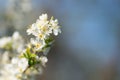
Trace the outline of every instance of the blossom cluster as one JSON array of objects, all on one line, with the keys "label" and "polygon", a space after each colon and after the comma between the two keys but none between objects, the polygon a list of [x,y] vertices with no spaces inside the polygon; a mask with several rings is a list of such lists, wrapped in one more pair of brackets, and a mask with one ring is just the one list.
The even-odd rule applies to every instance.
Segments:
[{"label": "blossom cluster", "polygon": [[27,79],[26,78],[28,77],[23,76],[23,73],[26,68],[27,68],[28,64],[28,62],[26,58],[23,58],[13,57],[10,63],[9,63],[2,65],[2,68],[0,72],[1,73],[0,80],[21,80],[21,78]]},{"label": "blossom cluster", "polygon": [[19,33],[20,32],[14,32],[12,36],[13,37],[4,37],[0,39],[0,48],[5,49],[10,51],[11,50],[15,52],[16,51],[18,53],[22,52],[22,51],[24,48],[24,43],[25,43],[22,37]]},{"label": "blossom cluster", "polygon": [[[42,14],[37,21],[30,26],[26,31],[28,35],[32,35],[33,36],[28,43],[29,44],[25,44],[24,40],[23,39],[19,34],[20,33],[16,32],[11,36],[13,37],[4,37],[0,39],[0,48],[6,51],[2,54],[3,58],[1,58],[2,63],[1,61],[0,63],[3,65],[0,65],[0,80],[32,80],[30,79],[34,80],[35,79],[31,77],[35,77],[36,74],[38,74],[42,73],[44,67],[45,67],[48,60],[47,58],[47,54],[49,51],[54,41],[53,35],[57,36],[59,32],[60,34],[61,32],[59,24],[58,26],[58,21],[57,19],[53,19],[53,17],[52,16],[49,20],[47,14]],[[9,55],[13,53],[19,53],[11,56]]]},{"label": "blossom cluster", "polygon": [[20,58],[18,57],[23,50],[25,49],[25,45],[24,45],[25,43],[23,37],[18,33],[20,32],[14,32],[12,36],[10,37],[11,36],[7,37],[4,37],[0,39],[0,49],[1,53],[0,51],[1,56],[0,61],[0,80],[20,80],[17,78],[22,77],[22,73],[26,68],[28,64],[28,62],[26,58]]},{"label": "blossom cluster", "polygon": [[[49,51],[54,40],[53,37],[53,35],[57,36],[59,32],[60,33],[61,33],[60,26],[59,27],[57,19],[54,20],[52,16],[50,20],[48,20],[48,15],[46,14],[41,14],[43,15],[39,16],[39,19],[28,28],[26,32],[29,34],[27,35],[33,34],[31,35],[35,36],[30,39],[30,43],[27,46],[27,47],[22,54],[22,57],[24,57],[28,59],[28,62],[30,69],[31,67],[36,70],[41,71],[41,68],[45,66],[46,62],[48,61],[46,56]],[[41,66],[37,65],[40,63],[41,63]]]},{"label": "blossom cluster", "polygon": [[40,51],[43,50],[43,49],[45,46],[49,46],[53,41],[52,36],[51,37],[52,33],[56,36],[59,34],[57,33],[61,33],[60,26],[58,24],[58,20],[56,19],[54,20],[52,16],[50,20],[48,20],[48,18],[47,14],[42,14],[36,22],[37,23],[32,24],[28,30],[27,31],[28,35],[33,34],[31,35],[35,36],[35,38],[31,38],[31,44],[35,46],[35,49]]}]

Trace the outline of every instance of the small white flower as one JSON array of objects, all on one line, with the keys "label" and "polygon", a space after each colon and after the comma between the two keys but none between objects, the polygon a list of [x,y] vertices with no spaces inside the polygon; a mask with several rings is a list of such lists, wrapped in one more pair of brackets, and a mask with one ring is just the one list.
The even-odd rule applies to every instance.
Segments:
[{"label": "small white flower", "polygon": [[27,29],[28,36],[29,35],[31,34],[35,36],[38,35],[38,30],[39,32],[38,28],[37,28],[35,23],[33,24],[28,28],[30,29]]},{"label": "small white flower", "polygon": [[43,66],[45,66],[45,65],[48,61],[47,57],[43,56],[42,57],[41,55],[40,60]]},{"label": "small white flower", "polygon": [[32,38],[31,39],[31,44],[34,45],[36,50],[43,50],[41,49],[45,46],[45,42],[37,38],[36,39]]},{"label": "small white flower", "polygon": [[22,52],[22,49],[23,51],[25,44],[24,46],[24,41],[22,37],[19,33],[20,32],[14,32],[12,36],[12,48],[18,52],[18,53]]},{"label": "small white flower", "polygon": [[56,35],[57,37],[58,33],[61,33],[60,26],[58,24],[58,20],[56,18],[55,20],[51,19],[50,21],[51,27],[53,31],[54,35]]},{"label": "small white flower", "polygon": [[0,48],[4,48],[8,46],[10,43],[11,45],[12,39],[11,37],[4,37],[0,39]]},{"label": "small white flower", "polygon": [[12,36],[14,40],[17,40],[22,37],[20,36],[19,32],[15,31],[17,32],[14,32]]},{"label": "small white flower", "polygon": [[12,57],[11,63],[14,64],[18,64],[19,58],[15,57],[13,59]]},{"label": "small white flower", "polygon": [[49,21],[45,21],[41,20],[38,19],[36,22],[36,28],[37,26],[41,33],[42,33],[47,36],[47,35],[51,35],[49,34],[53,32],[52,31],[49,24]]},{"label": "small white flower", "polygon": [[16,57],[12,59],[11,64],[14,64],[12,65],[16,66],[17,69],[19,73],[22,73],[28,66],[28,60],[25,58],[18,58]]},{"label": "small white flower", "polygon": [[21,72],[22,72],[27,69],[28,65],[28,60],[25,58],[21,58],[18,62],[18,66]]},{"label": "small white flower", "polygon": [[43,15],[39,16],[39,19],[45,21],[48,19],[48,15],[46,14],[41,14]]},{"label": "small white flower", "polygon": [[24,48],[24,41],[22,37],[19,33],[20,32],[14,32],[12,36],[13,37],[4,37],[0,39],[0,48],[6,49],[10,50],[8,49],[12,49],[13,51],[17,51],[19,54]]}]

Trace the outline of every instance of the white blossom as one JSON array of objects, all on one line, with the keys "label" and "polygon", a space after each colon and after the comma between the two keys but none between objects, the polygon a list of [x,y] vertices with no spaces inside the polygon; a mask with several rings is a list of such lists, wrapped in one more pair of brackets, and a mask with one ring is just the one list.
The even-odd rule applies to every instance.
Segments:
[{"label": "white blossom", "polygon": [[23,58],[13,57],[11,61],[11,63],[8,63],[4,64],[0,72],[1,76],[0,74],[0,80],[19,80],[22,76],[22,72],[23,72],[27,69],[28,65],[28,60],[25,58]]},{"label": "white blossom", "polygon": [[43,56],[42,57],[41,55],[40,60],[43,66],[45,66],[45,65],[48,61],[47,57]]},{"label": "white blossom", "polygon": [[43,21],[47,21],[48,17],[48,15],[46,14],[41,14],[43,15],[39,16],[39,19]]},{"label": "white blossom", "polygon": [[3,78],[1,79],[0,80],[9,80],[13,79],[14,80],[18,80],[17,76],[15,76],[19,73],[17,68],[15,68],[17,67],[12,64],[5,64],[3,68],[1,69],[1,73],[0,78]]},{"label": "white blossom", "polygon": [[26,33],[27,32],[29,36],[31,34],[35,36],[38,35],[38,31],[39,31],[37,27],[36,28],[35,23],[34,23],[27,29]]},{"label": "white blossom", "polygon": [[51,27],[53,31],[54,35],[56,35],[57,37],[58,33],[61,33],[60,26],[58,24],[58,20],[56,18],[55,20],[51,19],[50,21]]},{"label": "white blossom", "polygon": [[49,21],[45,19],[40,20],[42,19],[38,19],[36,22],[36,28],[37,26],[41,33],[42,33],[47,36],[48,34],[49,36],[51,32],[52,33],[49,23]]},{"label": "white blossom", "polygon": [[17,58],[13,58],[11,62],[11,63],[17,67],[19,72],[23,72],[28,66],[28,60],[25,58],[19,58],[15,57]]},{"label": "white blossom", "polygon": [[52,29],[50,28],[49,21],[47,19],[47,14],[42,14],[42,16],[40,16],[38,20],[37,19],[36,23],[32,24],[31,26],[27,31],[28,35],[32,34],[33,35],[41,39],[42,40],[43,40],[48,36],[49,36],[51,32],[52,34]]},{"label": "white blossom", "polygon": [[25,45],[24,44],[24,40],[20,34],[19,35],[19,31],[18,33],[17,31],[13,33],[12,38],[12,48],[18,52],[19,53],[23,51],[21,50],[23,50]]},{"label": "white blossom", "polygon": [[37,38],[36,39],[32,38],[31,39],[31,44],[34,45],[36,50],[40,50],[45,46],[45,42]]},{"label": "white blossom", "polygon": [[4,37],[0,39],[0,48],[4,48],[8,46],[10,43],[11,45],[12,39],[11,37]]},{"label": "white blossom", "polygon": [[14,32],[12,36],[13,37],[4,37],[0,39],[0,48],[7,49],[11,49],[15,51],[17,51],[17,53],[23,52],[21,51],[23,50],[25,45],[24,44],[24,40],[20,34],[18,33],[20,32]]}]

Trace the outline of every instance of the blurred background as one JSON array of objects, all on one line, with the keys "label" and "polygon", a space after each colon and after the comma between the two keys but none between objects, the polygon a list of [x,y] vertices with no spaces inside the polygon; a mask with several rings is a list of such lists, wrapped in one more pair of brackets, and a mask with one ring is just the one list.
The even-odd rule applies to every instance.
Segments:
[{"label": "blurred background", "polygon": [[17,30],[18,31],[25,37],[26,37],[26,32],[25,32],[28,26],[35,22],[42,13],[48,13],[49,16],[53,16],[58,19],[60,24],[62,27],[62,33],[57,37],[53,47],[48,55],[49,63],[48,61],[47,66],[44,71],[43,75],[39,76],[38,75],[38,80],[120,80],[120,58],[119,60],[120,54],[120,1],[118,0],[0,0],[0,37],[5,36],[11,36],[13,32]]}]

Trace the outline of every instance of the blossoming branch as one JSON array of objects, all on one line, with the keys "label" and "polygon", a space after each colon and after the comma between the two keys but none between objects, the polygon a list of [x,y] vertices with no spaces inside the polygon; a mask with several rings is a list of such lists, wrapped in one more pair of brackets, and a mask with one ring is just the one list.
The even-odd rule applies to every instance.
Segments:
[{"label": "blossoming branch", "polygon": [[[42,14],[37,21],[30,26],[26,31],[28,35],[32,35],[33,36],[30,40],[26,47],[25,46],[24,41],[20,34],[17,32],[14,33],[12,37],[5,37],[0,39],[0,48],[4,50],[5,50],[2,55],[0,69],[0,80],[33,80],[35,79],[35,75],[38,74],[42,73],[44,67],[45,67],[48,60],[46,56],[50,49],[52,44],[53,44],[54,40],[53,36],[57,36],[59,32],[60,34],[61,32],[61,30],[59,25],[58,24],[58,20],[51,17],[49,20],[47,14]],[[11,55],[12,53],[12,57]],[[15,54],[16,53],[18,54]]]}]

